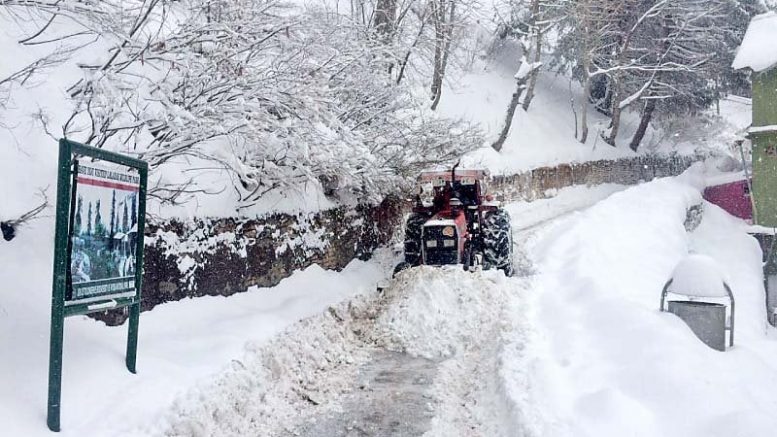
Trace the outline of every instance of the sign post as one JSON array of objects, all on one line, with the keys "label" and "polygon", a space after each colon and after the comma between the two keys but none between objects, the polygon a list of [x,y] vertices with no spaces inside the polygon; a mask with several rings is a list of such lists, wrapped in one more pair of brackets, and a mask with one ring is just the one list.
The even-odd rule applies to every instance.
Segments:
[{"label": "sign post", "polygon": [[130,372],[136,373],[138,331],[141,297],[145,218],[145,204],[148,170],[147,162],[63,139],[59,143],[59,153],[55,245],[51,321],[47,423],[50,430],[59,432],[64,326],[65,317],[127,307],[129,314],[126,366]]}]

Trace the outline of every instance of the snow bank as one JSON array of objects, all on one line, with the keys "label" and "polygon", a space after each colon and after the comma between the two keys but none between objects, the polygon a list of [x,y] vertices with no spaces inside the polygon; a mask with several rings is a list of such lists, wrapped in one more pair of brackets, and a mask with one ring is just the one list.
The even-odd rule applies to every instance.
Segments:
[{"label": "snow bank", "polygon": [[[773,411],[777,406],[777,344],[766,327],[758,245],[744,230],[745,225],[713,205],[705,204],[704,218],[695,232],[688,234],[683,225],[688,207],[701,201],[699,190],[687,184],[687,177],[654,181],[616,194],[572,219],[539,242],[533,254],[542,273],[537,277],[529,317],[538,334],[525,352],[533,404],[539,408],[541,417],[538,436],[634,436],[760,436],[772,434],[777,424]],[[725,354],[704,346],[683,322],[673,315],[658,311],[661,290],[677,263],[691,251],[709,256],[725,271],[737,301],[737,345]]]},{"label": "snow bank", "polygon": [[514,285],[500,271],[484,271],[469,273],[456,266],[432,267],[424,266],[408,270],[399,275],[394,286],[388,289],[387,293],[401,293],[396,300],[378,319],[376,325],[376,341],[390,349],[432,359],[449,357],[462,352],[462,348],[477,347],[479,335],[485,326],[489,326],[499,319],[507,296]]},{"label": "snow bank", "polygon": [[[358,375],[364,376],[365,364],[374,361],[382,347],[430,359],[428,365],[438,369],[426,407],[435,412],[427,437],[468,434],[473,422],[479,424],[481,434],[497,437],[507,436],[505,425],[510,416],[499,378],[499,349],[505,332],[508,303],[520,297],[527,284],[519,278],[508,278],[496,271],[468,273],[459,268],[421,267],[403,271],[382,294],[360,296],[296,324],[267,343],[249,347],[247,353],[216,379],[199,385],[177,400],[163,421],[138,430],[131,435],[158,434],[161,429],[168,436],[294,435],[302,426],[346,408],[350,394],[366,389]],[[398,355],[394,366],[399,366],[404,355]]]},{"label": "snow bank", "polygon": [[[262,343],[295,322],[355,294],[373,292],[376,283],[384,277],[385,268],[377,260],[369,262],[353,261],[343,272],[325,271],[316,265],[296,273],[271,289],[255,288],[232,297],[208,296],[161,305],[141,316],[137,375],[130,374],[124,367],[124,351],[126,343],[126,326],[110,327],[86,317],[74,317],[66,319],[63,369],[62,436],[117,436],[142,425],[155,422],[176,397],[198,382],[228,369],[230,361],[244,355],[246,342]],[[54,231],[46,219],[30,224],[24,239],[18,238],[10,242],[0,241],[0,304],[0,342],[6,351],[0,360],[0,422],[3,436],[51,436],[45,423],[51,282],[51,260],[48,255]]]},{"label": "snow bank", "polygon": [[[199,436],[277,435],[278,428],[291,427],[300,420],[298,416],[313,405],[319,405],[349,389],[357,366],[368,359],[368,351],[363,348],[356,332],[367,311],[354,310],[355,304],[340,304],[319,315],[301,321],[266,344],[249,344],[245,355],[238,360],[234,360],[230,368],[215,379],[192,389],[184,396],[177,399],[166,420],[145,429],[139,429],[131,435]],[[156,429],[159,425],[166,429],[163,433]],[[358,299],[353,302],[367,303]]]}]

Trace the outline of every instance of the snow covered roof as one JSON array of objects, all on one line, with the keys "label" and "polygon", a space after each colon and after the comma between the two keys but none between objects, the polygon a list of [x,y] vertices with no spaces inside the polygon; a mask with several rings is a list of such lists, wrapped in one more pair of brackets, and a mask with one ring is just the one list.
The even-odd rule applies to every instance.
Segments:
[{"label": "snow covered roof", "polygon": [[744,38],[732,65],[734,69],[750,68],[756,72],[761,72],[777,66],[777,13],[773,11],[753,17],[751,21]]}]

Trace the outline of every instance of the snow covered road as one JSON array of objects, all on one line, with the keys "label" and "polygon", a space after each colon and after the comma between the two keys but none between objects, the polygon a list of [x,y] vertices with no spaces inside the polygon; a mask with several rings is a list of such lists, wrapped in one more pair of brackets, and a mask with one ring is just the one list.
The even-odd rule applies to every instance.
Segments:
[{"label": "snow covered road", "polygon": [[265,435],[270,436],[411,436],[415,435],[444,436],[456,435],[495,436],[507,435],[505,421],[510,415],[507,400],[495,396],[499,388],[499,348],[508,324],[504,323],[512,296],[519,296],[524,279],[506,277],[500,272],[465,272],[456,267],[440,268],[420,267],[401,273],[383,293],[371,296],[360,296],[297,324],[270,342],[250,352],[245,359],[214,381],[192,391],[169,413],[166,425],[159,429],[138,429],[135,435],[162,434],[173,436]]},{"label": "snow covered road", "polygon": [[[777,424],[771,413],[777,406],[777,333],[765,323],[758,247],[742,223],[707,203],[699,227],[686,229],[687,209],[702,202],[691,173],[682,177],[659,180],[613,194],[578,187],[543,203],[510,205],[518,230],[514,240],[525,256],[519,258],[520,276],[511,279],[495,272],[466,273],[456,268],[418,268],[403,272],[383,294],[359,297],[305,321],[259,350],[234,373],[196,390],[171,413],[167,428],[157,429],[167,435],[363,436],[368,435],[592,437],[633,435],[649,437],[768,436]],[[718,262],[737,298],[737,345],[723,354],[705,347],[677,317],[657,311],[660,290],[677,262],[690,252],[706,254]]]},{"label": "snow covered road", "polygon": [[[617,437],[628,435],[651,437],[768,436],[777,425],[772,413],[777,405],[777,332],[765,323],[759,249],[742,223],[707,203],[698,228],[685,228],[687,209],[702,200],[691,176],[685,175],[628,188],[613,186],[562,189],[554,199],[508,205],[515,231],[517,275],[511,279],[492,271],[466,272],[456,267],[410,269],[399,274],[381,294],[372,287],[392,266],[387,256],[368,263],[356,263],[341,273],[309,269],[282,283],[278,288],[211,300],[211,307],[195,300],[164,305],[144,316],[140,374],[120,375],[122,329],[103,327],[88,319],[71,320],[71,341],[93,340],[86,346],[71,349],[66,384],[64,435],[147,436],[257,436],[298,437],[329,436]],[[737,344],[725,354],[706,348],[677,317],[657,311],[660,290],[676,263],[691,251],[713,257],[722,268],[737,299]],[[10,402],[25,385],[7,378],[0,390],[3,422],[13,435],[45,435],[42,421],[30,419],[29,402]],[[19,374],[21,363],[35,363],[28,348],[0,363],[5,375]],[[10,306],[6,314],[20,313]]]},{"label": "snow covered road", "polygon": [[525,252],[526,245],[560,220],[622,189],[620,185],[590,188],[580,187],[563,190],[556,198],[537,202],[512,204],[519,275],[508,279],[499,272],[464,272],[458,267],[433,268],[423,267],[403,272],[378,296],[360,296],[295,325],[268,344],[250,352],[240,365],[210,384],[194,389],[169,415],[162,429],[142,429],[136,434],[157,433],[179,436],[263,435],[280,436],[511,436],[523,428],[522,419],[529,416],[522,392],[508,392],[507,388],[518,383],[514,374],[506,374],[504,364],[520,362],[520,345],[527,335],[525,294],[531,286],[531,262]]}]

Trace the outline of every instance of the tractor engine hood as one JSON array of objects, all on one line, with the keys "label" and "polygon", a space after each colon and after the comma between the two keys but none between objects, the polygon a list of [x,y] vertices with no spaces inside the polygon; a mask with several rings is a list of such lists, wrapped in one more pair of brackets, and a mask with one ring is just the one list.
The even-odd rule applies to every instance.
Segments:
[{"label": "tractor engine hood", "polygon": [[424,264],[435,265],[456,264],[461,262],[463,249],[467,238],[467,230],[466,219],[463,213],[457,214],[452,218],[450,212],[443,212],[434,216],[424,224],[422,234],[422,258]]},{"label": "tractor engine hood", "polygon": [[455,227],[457,236],[464,239],[467,235],[467,224],[465,214],[461,211],[449,211],[442,211],[436,214],[423,225],[426,226],[451,226]]}]

